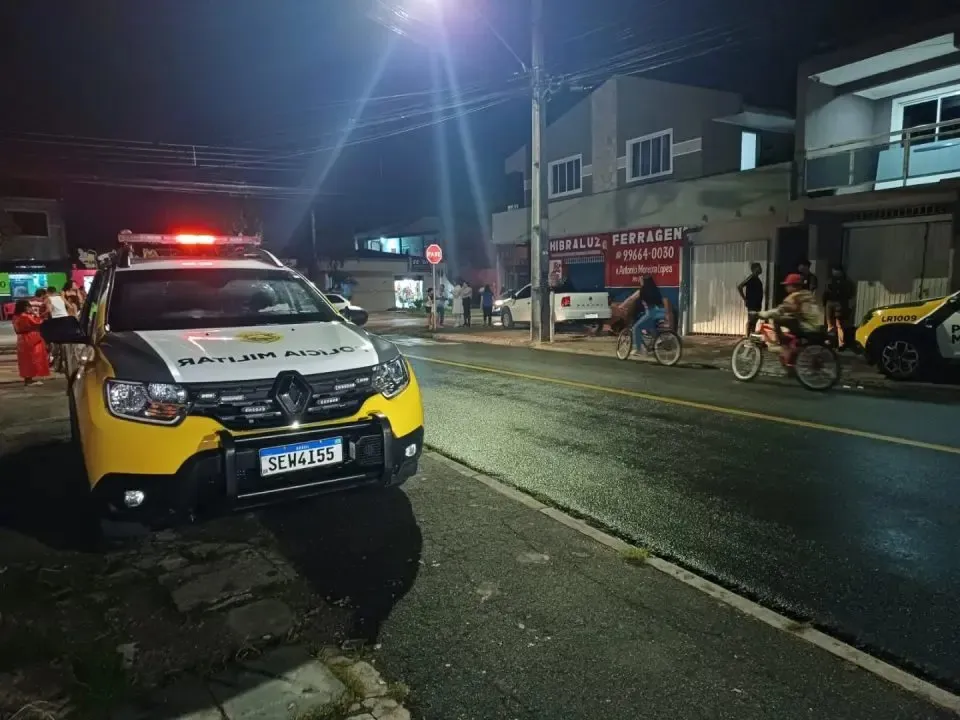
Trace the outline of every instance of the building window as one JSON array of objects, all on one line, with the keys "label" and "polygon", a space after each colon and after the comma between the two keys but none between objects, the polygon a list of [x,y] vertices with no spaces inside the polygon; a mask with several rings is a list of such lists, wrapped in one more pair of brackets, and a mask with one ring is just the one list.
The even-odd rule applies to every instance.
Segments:
[{"label": "building window", "polygon": [[627,181],[633,181],[650,179],[669,175],[673,173],[672,160],[673,138],[671,129],[633,139],[627,142],[626,154],[627,158]]},{"label": "building window", "polygon": [[[953,87],[897,100],[891,120],[893,134],[902,131],[905,137],[909,137],[911,145],[934,142],[960,136],[960,88]],[[938,125],[942,127],[924,127]],[[948,123],[947,127],[941,126]]]},{"label": "building window", "polygon": [[18,234],[25,236],[49,237],[47,216],[46,212],[29,211],[11,210],[6,213],[10,220],[17,229]]},{"label": "building window", "polygon": [[741,171],[754,169],[757,165],[758,151],[758,133],[745,131],[741,135],[741,156],[740,167]]},{"label": "building window", "polygon": [[549,175],[549,197],[554,198],[577,194],[582,191],[582,155],[577,155],[550,162],[548,167]]}]

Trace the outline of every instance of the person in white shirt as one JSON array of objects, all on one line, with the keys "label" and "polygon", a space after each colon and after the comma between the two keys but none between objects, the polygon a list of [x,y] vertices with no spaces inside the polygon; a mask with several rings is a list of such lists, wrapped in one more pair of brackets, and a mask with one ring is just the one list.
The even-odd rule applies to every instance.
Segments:
[{"label": "person in white shirt", "polygon": [[69,315],[66,303],[63,297],[55,287],[48,287],[45,302],[49,318],[54,318],[65,317]]},{"label": "person in white shirt", "polygon": [[461,327],[463,324],[463,286],[462,282],[458,282],[454,288],[452,294],[453,313],[456,327]]}]

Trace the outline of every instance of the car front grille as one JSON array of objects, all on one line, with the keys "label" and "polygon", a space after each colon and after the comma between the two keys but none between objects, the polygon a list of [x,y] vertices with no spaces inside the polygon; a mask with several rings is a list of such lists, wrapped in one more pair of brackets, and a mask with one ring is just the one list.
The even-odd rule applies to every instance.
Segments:
[{"label": "car front grille", "polygon": [[[255,430],[282,427],[290,423],[271,394],[274,379],[252,381],[184,384],[190,395],[190,415],[213,418],[230,430]],[[312,391],[310,402],[302,417],[302,422],[315,422],[349,417],[357,412],[365,400],[375,394],[372,384],[372,367],[357,371],[304,376]]]}]

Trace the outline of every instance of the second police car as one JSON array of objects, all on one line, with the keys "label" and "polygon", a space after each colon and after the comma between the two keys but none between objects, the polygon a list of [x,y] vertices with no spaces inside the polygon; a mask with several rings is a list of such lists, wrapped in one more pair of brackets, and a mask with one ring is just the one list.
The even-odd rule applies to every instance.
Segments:
[{"label": "second police car", "polygon": [[871,364],[876,364],[882,373],[893,379],[907,380],[919,377],[938,366],[960,363],[960,291],[949,296],[877,307],[867,312],[856,331],[857,346]]},{"label": "second police car", "polygon": [[155,524],[222,508],[243,508],[288,498],[359,486],[385,487],[399,485],[418,471],[424,433],[421,397],[413,370],[393,345],[343,318],[307,279],[258,247],[258,238],[193,235],[136,235],[124,231],[118,256],[95,276],[82,317],[51,320],[43,328],[48,341],[77,345],[69,380],[71,430],[83,456],[87,480],[99,508],[113,515]]}]

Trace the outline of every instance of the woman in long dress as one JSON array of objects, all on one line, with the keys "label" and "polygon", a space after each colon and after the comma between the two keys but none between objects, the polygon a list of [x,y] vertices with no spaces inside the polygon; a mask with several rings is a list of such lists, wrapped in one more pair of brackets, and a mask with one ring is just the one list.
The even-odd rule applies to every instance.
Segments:
[{"label": "woman in long dress", "polygon": [[17,338],[17,354],[18,370],[26,385],[43,384],[38,378],[50,376],[50,367],[47,347],[39,331],[43,321],[32,309],[29,300],[20,300],[16,303],[13,325]]}]

